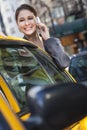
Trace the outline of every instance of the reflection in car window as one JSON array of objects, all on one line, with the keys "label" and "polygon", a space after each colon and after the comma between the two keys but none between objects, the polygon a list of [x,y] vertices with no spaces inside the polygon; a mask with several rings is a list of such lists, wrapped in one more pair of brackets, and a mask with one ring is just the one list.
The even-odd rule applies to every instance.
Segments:
[{"label": "reflection in car window", "polygon": [[52,84],[53,82],[53,80],[51,78],[42,67],[38,62],[30,51],[23,47],[24,48],[20,47],[22,48],[0,48],[0,72],[1,72],[3,76],[6,80],[9,85],[9,86],[14,94],[19,104],[20,108],[24,109],[27,104],[26,105],[25,94],[27,89],[25,88],[30,87],[37,85],[41,85]]},{"label": "reflection in car window", "polygon": [[41,52],[42,51],[38,49],[34,50],[33,49],[31,50],[32,52],[36,57],[42,66],[50,76],[54,82],[61,83],[59,82],[64,82],[71,81],[70,77],[68,77],[66,73],[62,71],[53,63],[51,58],[50,57],[45,55],[45,54]]}]

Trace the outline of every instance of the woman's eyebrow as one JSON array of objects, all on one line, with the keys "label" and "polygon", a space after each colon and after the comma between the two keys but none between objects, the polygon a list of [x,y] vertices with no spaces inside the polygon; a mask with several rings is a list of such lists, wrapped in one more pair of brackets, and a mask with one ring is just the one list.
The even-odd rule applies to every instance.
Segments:
[{"label": "woman's eyebrow", "polygon": [[22,17],[18,17],[18,19],[25,18],[21,16]]}]

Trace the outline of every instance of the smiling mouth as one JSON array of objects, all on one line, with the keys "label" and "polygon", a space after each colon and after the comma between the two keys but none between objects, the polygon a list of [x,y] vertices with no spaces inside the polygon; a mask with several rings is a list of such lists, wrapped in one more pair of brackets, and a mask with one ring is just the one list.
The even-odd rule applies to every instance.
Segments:
[{"label": "smiling mouth", "polygon": [[25,31],[29,31],[33,28],[24,28]]},{"label": "smiling mouth", "polygon": [[34,27],[32,26],[27,26],[23,29],[27,31],[32,29]]}]

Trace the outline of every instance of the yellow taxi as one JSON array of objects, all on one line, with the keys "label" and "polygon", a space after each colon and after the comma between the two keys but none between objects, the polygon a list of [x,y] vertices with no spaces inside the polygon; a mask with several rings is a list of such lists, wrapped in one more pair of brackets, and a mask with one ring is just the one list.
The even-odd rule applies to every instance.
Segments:
[{"label": "yellow taxi", "polygon": [[29,42],[29,41],[22,39],[8,36],[7,38],[0,37],[0,85],[0,89],[4,96],[6,101],[9,105],[12,110],[24,121],[25,119],[25,121],[29,118],[31,114],[29,109],[29,105],[26,101],[26,94],[29,88],[31,88],[38,85],[42,86],[42,87],[46,85],[51,85],[57,83],[61,84],[59,83],[75,82],[74,78],[65,70],[62,70],[56,66],[53,62],[51,58],[46,52],[41,50],[41,49],[36,47],[34,44]]}]

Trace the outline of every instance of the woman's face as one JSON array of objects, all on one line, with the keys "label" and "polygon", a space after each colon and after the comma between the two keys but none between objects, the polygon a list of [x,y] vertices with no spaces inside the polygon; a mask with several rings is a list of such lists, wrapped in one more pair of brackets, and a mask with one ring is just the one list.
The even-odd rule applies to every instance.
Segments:
[{"label": "woman's face", "polygon": [[20,31],[26,35],[32,35],[36,30],[36,22],[34,14],[32,12],[28,10],[21,10],[18,15],[17,24]]}]

